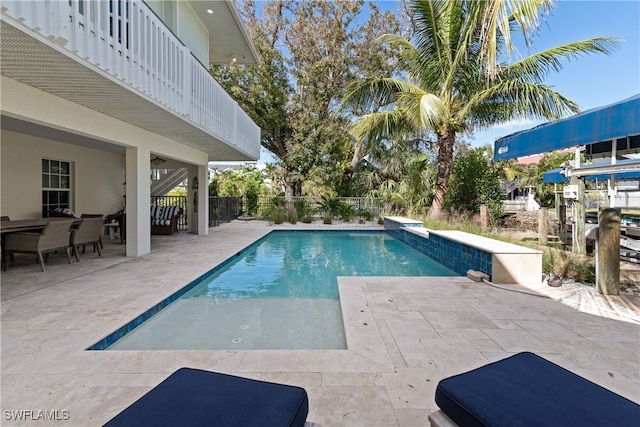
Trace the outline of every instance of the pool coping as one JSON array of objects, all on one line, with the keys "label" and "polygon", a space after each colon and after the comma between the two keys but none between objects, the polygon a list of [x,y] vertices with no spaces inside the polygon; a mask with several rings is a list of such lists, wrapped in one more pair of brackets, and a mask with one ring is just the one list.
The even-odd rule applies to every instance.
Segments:
[{"label": "pool coping", "polygon": [[539,283],[542,279],[542,251],[529,248],[457,230],[432,230],[424,227],[421,221],[403,217],[385,217],[384,228],[397,238],[404,241],[459,274],[466,275],[469,270],[477,271],[488,275],[492,282],[500,284],[519,284],[530,285]]}]

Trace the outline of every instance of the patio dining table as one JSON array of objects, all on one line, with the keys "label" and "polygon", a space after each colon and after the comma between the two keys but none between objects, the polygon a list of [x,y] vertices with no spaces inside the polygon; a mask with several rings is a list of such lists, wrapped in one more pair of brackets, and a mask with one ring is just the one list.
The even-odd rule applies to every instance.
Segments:
[{"label": "patio dining table", "polygon": [[62,221],[70,219],[75,219],[72,226],[77,226],[82,220],[82,218],[77,218],[51,217],[51,218],[16,220],[0,220],[0,232],[2,236],[2,267],[3,271],[6,271],[7,254],[4,245],[4,237],[6,233],[30,231],[38,231],[43,229],[49,222]]},{"label": "patio dining table", "polygon": [[[35,231],[43,229],[49,222],[71,219],[72,218],[55,217],[49,218],[36,219],[0,221],[0,233],[18,232],[25,231]],[[78,224],[83,220],[80,218],[75,218],[74,225]]]}]

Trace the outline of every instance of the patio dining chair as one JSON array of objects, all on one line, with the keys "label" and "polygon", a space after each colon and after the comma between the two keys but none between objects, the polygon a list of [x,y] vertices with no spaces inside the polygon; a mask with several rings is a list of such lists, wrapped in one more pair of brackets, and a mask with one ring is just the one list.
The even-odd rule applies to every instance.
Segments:
[{"label": "patio dining chair", "polygon": [[98,217],[84,217],[77,228],[71,230],[71,238],[70,242],[72,247],[75,258],[79,263],[78,251],[78,247],[82,245],[83,247],[83,254],[85,251],[85,247],[88,243],[93,245],[94,252],[97,250],[99,256],[101,256],[100,250],[101,238],[103,227],[103,216]]},{"label": "patio dining chair", "polygon": [[52,221],[46,225],[41,233],[7,233],[5,241],[5,251],[10,254],[17,252],[22,253],[36,253],[41,268],[44,273],[45,270],[43,254],[62,249],[66,251],[69,264],[71,264],[70,249],[69,244],[71,232],[70,230],[74,220],[70,219],[68,220]]},{"label": "patio dining chair", "polygon": [[[102,214],[88,214],[84,213],[80,215],[82,219],[87,218],[101,218],[103,221],[104,223],[104,215]],[[101,249],[104,249],[104,247],[101,239],[100,238],[99,244]]]}]

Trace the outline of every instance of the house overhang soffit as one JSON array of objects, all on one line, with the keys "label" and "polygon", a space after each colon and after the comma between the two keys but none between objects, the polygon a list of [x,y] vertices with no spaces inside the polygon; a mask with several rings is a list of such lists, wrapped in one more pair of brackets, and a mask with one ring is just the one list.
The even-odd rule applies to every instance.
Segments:
[{"label": "house overhang soffit", "polygon": [[189,4],[204,24],[209,34],[209,63],[214,64],[229,64],[235,57],[238,64],[256,64],[260,62],[260,57],[245,28],[239,13],[233,1],[207,0],[190,0]]},{"label": "house overhang soffit", "polygon": [[222,160],[247,161],[255,160],[255,154],[243,152],[180,117],[152,100],[132,91],[95,67],[80,63],[52,44],[45,43],[2,21],[0,28],[0,56],[2,60],[2,75],[115,118],[166,137],[209,154],[210,159]]}]

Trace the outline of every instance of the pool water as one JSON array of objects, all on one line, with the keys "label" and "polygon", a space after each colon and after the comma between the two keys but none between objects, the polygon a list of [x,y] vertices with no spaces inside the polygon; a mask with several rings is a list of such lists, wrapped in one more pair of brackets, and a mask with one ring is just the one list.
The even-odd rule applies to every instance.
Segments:
[{"label": "pool water", "polygon": [[454,272],[385,232],[276,231],[271,233],[195,286],[165,308],[111,345],[108,349],[347,349],[337,284],[337,276],[458,276]]}]

